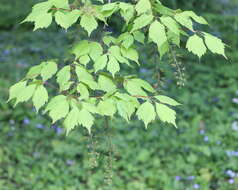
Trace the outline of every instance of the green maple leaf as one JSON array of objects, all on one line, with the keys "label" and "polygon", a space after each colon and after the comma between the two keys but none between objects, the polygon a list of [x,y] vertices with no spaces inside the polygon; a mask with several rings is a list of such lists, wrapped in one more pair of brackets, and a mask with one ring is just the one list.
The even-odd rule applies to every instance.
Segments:
[{"label": "green maple leaf", "polygon": [[[70,66],[64,66],[57,74],[57,83],[58,83],[60,87],[60,91],[66,90],[68,89],[70,85],[69,81],[71,76],[70,70]],[[67,86],[68,88],[65,87]]]},{"label": "green maple leaf", "polygon": [[197,15],[192,11],[184,11],[183,13],[188,16],[192,18],[192,19],[198,23],[207,25],[208,24],[206,20],[202,17]]},{"label": "green maple leaf", "polygon": [[9,90],[9,95],[8,102],[13,99],[17,98],[20,92],[21,92],[26,88],[27,82],[25,81],[21,81],[11,86]]},{"label": "green maple leaf", "polygon": [[176,124],[175,119],[176,121],[176,112],[167,106],[163,104],[157,103],[156,104],[156,111],[158,115],[161,120],[161,121],[170,123],[174,125],[176,127],[177,127]]},{"label": "green maple leaf", "polygon": [[135,111],[136,108],[133,102],[128,100],[120,100],[116,102],[117,108],[119,115],[121,115],[128,123],[129,121],[131,116]]},{"label": "green maple leaf", "polygon": [[153,21],[153,17],[152,15],[142,14],[141,16],[137,17],[134,21],[132,29],[132,33],[133,32],[146,26],[151,23],[152,19]]},{"label": "green maple leaf", "polygon": [[49,0],[49,2],[53,5],[58,8],[66,9],[70,9],[68,0]]},{"label": "green maple leaf", "polygon": [[58,24],[62,27],[66,29],[67,29],[75,23],[76,23],[78,19],[80,16],[81,12],[78,10],[74,10],[70,12],[57,11],[54,16],[55,16],[55,20],[57,24]]},{"label": "green maple leaf", "polygon": [[59,96],[54,97],[49,103],[46,108],[45,112],[48,112],[49,110],[49,115],[52,119],[52,123],[54,123],[58,120],[65,117],[68,114],[69,110],[69,103],[66,96],[62,95],[57,95]]},{"label": "green maple leaf", "polygon": [[122,55],[127,58],[133,61],[134,61],[138,64],[139,64],[139,60],[138,62],[139,57],[138,53],[135,49],[131,47],[127,49],[123,47],[122,46],[121,51]]},{"label": "green maple leaf", "polygon": [[141,85],[137,82],[133,80],[129,80],[125,81],[123,85],[124,85],[124,88],[130,93],[128,94],[139,96],[147,96],[147,93],[143,90]]},{"label": "green maple leaf", "polygon": [[98,83],[100,87],[100,89],[106,92],[108,92],[115,91],[116,87],[116,86],[112,80],[108,77],[103,75],[99,75]]},{"label": "green maple leaf", "polygon": [[46,13],[42,14],[39,14],[37,18],[34,20],[35,24],[34,31],[41,28],[46,28],[51,24],[52,20],[52,14],[50,13]]},{"label": "green maple leaf", "polygon": [[48,93],[44,86],[42,85],[41,85],[37,87],[34,93],[32,100],[37,112],[38,112],[41,107],[48,101]]},{"label": "green maple leaf", "polygon": [[145,12],[151,11],[151,4],[149,0],[139,0],[135,7],[135,11],[136,10],[138,15],[142,14],[143,13],[147,13]]},{"label": "green maple leaf", "polygon": [[81,56],[89,54],[90,50],[90,46],[88,41],[87,40],[83,40],[75,44],[72,50],[72,53],[75,54],[77,60],[80,56]]},{"label": "green maple leaf", "polygon": [[188,40],[186,46],[187,49],[191,52],[199,57],[199,58],[206,53],[206,47],[204,43],[202,38],[201,38],[195,34],[196,35],[191,36]]},{"label": "green maple leaf", "polygon": [[40,16],[38,15],[45,14],[46,14],[52,6],[52,3],[48,1],[46,2],[42,2],[34,5],[32,9],[32,12],[28,15],[24,21],[22,21],[22,23],[27,22],[35,22],[35,20]]},{"label": "green maple leaf", "polygon": [[143,44],[144,44],[145,38],[145,37],[144,33],[139,31],[135,31],[133,34],[135,40]]},{"label": "green maple leaf", "polygon": [[101,113],[103,115],[107,116],[111,116],[111,117],[116,113],[116,109],[114,101],[111,99],[108,99],[100,101],[98,105],[98,109],[99,113]]},{"label": "green maple leaf", "polygon": [[97,71],[104,69],[107,64],[108,59],[107,55],[103,55],[99,57],[95,62],[94,66],[95,72],[99,72]]},{"label": "green maple leaf", "polygon": [[222,41],[222,40],[218,38],[207,33],[203,33],[205,34],[205,42],[208,48],[212,53],[216,53],[221,55],[225,57],[227,59],[226,55],[225,54],[225,45]]},{"label": "green maple leaf", "polygon": [[23,91],[20,91],[16,98],[17,98],[16,101],[15,106],[19,103],[21,102],[25,102],[29,100],[33,95],[35,91],[36,87],[36,84],[31,84],[27,86],[23,89],[21,90]]},{"label": "green maple leaf", "polygon": [[180,34],[180,30],[179,26],[175,20],[170,17],[161,17],[160,19],[163,24],[172,32],[178,35]]},{"label": "green maple leaf", "polygon": [[84,99],[88,99],[89,97],[89,92],[87,86],[83,85],[85,84],[79,83],[77,86],[77,90],[80,94],[80,98]]},{"label": "green maple leaf", "polygon": [[30,68],[26,75],[26,78],[31,79],[33,79],[40,75],[42,70],[46,63],[47,62],[42,62],[41,64],[34,66]]},{"label": "green maple leaf", "polygon": [[90,50],[89,54],[92,59],[92,60],[96,61],[103,53],[103,49],[101,45],[100,44],[100,43],[95,42],[91,42],[89,46],[90,46]]},{"label": "green maple leaf", "polygon": [[94,118],[92,114],[88,111],[85,109],[83,109],[79,112],[78,117],[78,123],[82,125],[86,128],[87,128],[88,132],[91,133],[91,128],[94,122]]},{"label": "green maple leaf", "polygon": [[174,16],[175,20],[183,26],[184,26],[193,31],[193,25],[192,21],[190,17],[187,13],[183,12],[181,13],[179,13]]},{"label": "green maple leaf", "polygon": [[154,120],[155,120],[156,115],[154,107],[151,103],[147,101],[148,102],[143,103],[138,109],[136,113],[136,115],[139,117],[137,118],[141,120],[144,122],[146,129],[148,125],[148,124]]},{"label": "green maple leaf", "polygon": [[154,42],[159,46],[157,47],[161,47],[166,41],[167,43],[167,38],[165,30],[165,28],[160,22],[156,21],[155,21],[150,25],[149,32],[149,36],[152,40]]},{"label": "green maple leaf", "polygon": [[88,36],[90,36],[92,31],[96,29],[98,26],[98,24],[94,16],[92,15],[84,14],[81,18],[80,25],[88,32]]},{"label": "green maple leaf", "polygon": [[51,78],[57,71],[57,64],[53,61],[49,61],[45,63],[41,70],[41,74],[43,81],[45,81]]},{"label": "green maple leaf", "polygon": [[109,60],[107,64],[107,70],[111,73],[114,78],[115,74],[116,73],[119,71],[120,71],[120,66],[117,60],[117,59],[112,56],[109,56]]},{"label": "green maple leaf", "polygon": [[78,123],[78,119],[79,111],[77,107],[74,107],[68,114],[65,120],[64,121],[64,125],[66,129],[66,134],[68,135],[70,131],[74,129],[76,125],[77,127]]},{"label": "green maple leaf", "polygon": [[133,5],[127,3],[121,2],[120,1],[119,8],[121,9],[120,12],[121,16],[123,17],[127,24],[128,24],[131,19],[133,18],[135,10]]},{"label": "green maple leaf", "polygon": [[163,95],[159,95],[154,97],[162,103],[167,104],[173,106],[177,106],[182,105],[173,99],[169,97]]}]

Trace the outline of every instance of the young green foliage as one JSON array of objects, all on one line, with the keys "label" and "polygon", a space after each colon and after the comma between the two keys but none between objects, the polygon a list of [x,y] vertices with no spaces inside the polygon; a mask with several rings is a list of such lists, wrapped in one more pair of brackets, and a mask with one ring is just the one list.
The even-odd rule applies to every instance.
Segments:
[{"label": "young green foliage", "polygon": [[[77,41],[72,45],[72,49],[69,51],[72,55],[72,59],[68,59],[67,63],[59,67],[60,64],[53,60],[45,61],[35,66],[31,67],[26,75],[21,81],[10,87],[8,101],[14,101],[15,105],[32,99],[33,104],[38,112],[41,108],[45,106],[44,113],[48,113],[51,118],[53,123],[62,120],[67,134],[78,125],[85,127],[90,132],[97,116],[115,117],[120,116],[129,122],[133,115],[144,122],[146,128],[153,121],[158,117],[162,122],[166,122],[176,126],[176,112],[170,107],[181,105],[177,101],[158,93],[158,89],[154,89],[152,84],[135,76],[124,76],[122,69],[125,67],[140,67],[140,55],[137,50],[138,44],[146,44],[152,47],[156,44],[160,60],[165,54],[170,52],[172,46],[180,47],[181,36],[187,39],[186,49],[201,58],[205,54],[207,49],[214,53],[222,55],[226,58],[224,43],[216,37],[203,31],[195,31],[193,26],[194,22],[205,25],[209,23],[203,18],[190,11],[173,10],[165,6],[158,0],[154,1],[146,0],[139,0],[135,3],[119,2],[119,1],[104,4],[103,1],[99,0],[95,4],[90,1],[73,4],[67,0],[50,0],[36,4],[33,8],[31,12],[23,22],[33,22],[35,30],[49,27],[53,20],[59,26],[66,30],[71,27],[78,25],[82,30],[87,32],[88,38]],[[117,33],[105,31],[113,17],[117,17],[119,13],[124,21],[123,31],[117,31]],[[53,86],[54,95],[48,93],[47,89]],[[94,41],[97,34],[101,39]],[[48,84],[55,80],[57,83]]]}]

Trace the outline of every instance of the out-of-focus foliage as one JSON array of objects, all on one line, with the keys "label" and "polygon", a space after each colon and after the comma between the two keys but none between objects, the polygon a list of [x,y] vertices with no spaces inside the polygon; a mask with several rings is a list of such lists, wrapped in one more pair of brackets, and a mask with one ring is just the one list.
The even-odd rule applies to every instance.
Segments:
[{"label": "out-of-focus foliage", "polygon": [[190,1],[184,0],[162,0],[162,2],[170,7],[172,7],[176,9],[191,9],[198,12],[203,14],[207,12],[212,13],[218,14],[223,12],[227,10],[233,10],[234,6],[236,6],[238,2],[236,1],[238,0],[208,0],[210,1],[202,0],[188,0]]},{"label": "out-of-focus foliage", "polygon": [[8,28],[16,26],[18,26],[18,22],[19,24],[24,18],[27,14],[33,4],[40,1],[41,0],[28,0],[24,1],[12,0],[1,0],[0,3],[0,28]]}]

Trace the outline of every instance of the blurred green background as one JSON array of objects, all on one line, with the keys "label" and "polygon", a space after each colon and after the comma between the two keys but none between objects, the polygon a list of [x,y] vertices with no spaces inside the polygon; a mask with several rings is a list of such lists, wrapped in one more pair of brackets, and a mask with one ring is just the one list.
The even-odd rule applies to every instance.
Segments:
[{"label": "blurred green background", "polygon": [[[30,66],[37,64],[44,59],[53,58],[63,59],[65,53],[75,34],[73,30],[65,31],[53,26],[46,30],[32,31],[32,24],[18,25],[30,10],[31,6],[38,1],[34,0],[0,0],[0,7],[0,136],[0,190],[103,190],[107,189],[114,190],[190,190],[194,189],[209,190],[238,190],[238,184],[238,26],[238,0],[164,0],[163,3],[173,8],[190,9],[204,16],[209,21],[210,27],[206,30],[223,39],[228,46],[227,51],[228,61],[219,56],[207,55],[200,60],[180,49],[177,53],[181,68],[185,68],[185,75],[182,80],[169,57],[163,62],[158,63],[161,70],[161,91],[177,100],[183,104],[178,110],[178,129],[156,121],[145,130],[142,122],[134,120],[129,124],[122,120],[116,118],[110,121],[110,131],[104,131],[104,120],[98,120],[94,128],[93,138],[89,137],[83,128],[79,127],[66,138],[61,123],[51,126],[48,118],[43,115],[38,115],[34,112],[30,103],[21,105],[14,108],[6,102],[8,94],[8,88],[22,77]],[[144,57],[142,48],[142,67],[136,70],[141,76],[149,81],[155,81],[153,59],[154,55],[152,50],[148,50],[152,58]],[[184,83],[184,87],[177,86],[178,81]],[[112,144],[111,148],[109,138],[110,136]]]}]

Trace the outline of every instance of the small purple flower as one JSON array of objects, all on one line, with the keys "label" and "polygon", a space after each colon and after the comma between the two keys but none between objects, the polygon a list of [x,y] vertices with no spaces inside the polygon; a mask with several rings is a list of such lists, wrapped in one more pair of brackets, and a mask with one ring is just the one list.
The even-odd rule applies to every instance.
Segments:
[{"label": "small purple flower", "polygon": [[173,81],[174,80],[168,79],[167,82],[169,84],[171,84]]},{"label": "small purple flower", "polygon": [[204,139],[205,142],[208,142],[209,141],[209,137],[207,136],[205,136]]},{"label": "small purple flower", "polygon": [[52,127],[55,131],[57,134],[58,135],[62,134],[63,133],[63,129],[55,125],[52,126]]},{"label": "small purple flower", "polygon": [[235,183],[234,182],[234,179],[230,179],[227,181],[231,184]]},{"label": "small purple flower", "polygon": [[143,68],[141,68],[140,71],[142,73],[147,73],[149,71],[147,69]]},{"label": "small purple flower", "polygon": [[233,103],[238,104],[238,98],[233,98],[232,101]]},{"label": "small purple flower", "polygon": [[233,154],[234,156],[238,156],[238,151],[234,151]]},{"label": "small purple flower", "polygon": [[214,102],[219,102],[220,99],[217,97],[215,97],[211,100]]},{"label": "small purple flower", "polygon": [[236,173],[231,170],[227,170],[226,173],[228,176],[232,178],[235,177],[236,174],[234,174]]},{"label": "small purple flower", "polygon": [[181,177],[180,176],[176,176],[175,179],[176,181],[180,181],[181,179]]},{"label": "small purple flower", "polygon": [[205,130],[203,129],[202,129],[198,132],[202,135],[205,134]]},{"label": "small purple flower", "polygon": [[56,131],[57,134],[59,135],[63,133],[63,129],[58,127]]},{"label": "small purple flower", "polygon": [[10,50],[7,50],[7,49],[3,51],[4,56],[5,55],[9,55],[10,54]]},{"label": "small purple flower", "polygon": [[9,136],[13,136],[15,134],[12,132],[8,132],[7,136],[8,135]]},{"label": "small purple flower", "polygon": [[74,160],[68,160],[67,159],[66,164],[70,166],[74,165],[75,161],[74,163]]},{"label": "small purple flower", "polygon": [[198,184],[194,184],[193,187],[195,189],[199,189],[200,187],[200,185]]},{"label": "small purple flower", "polygon": [[195,176],[188,176],[187,180],[191,180],[190,181],[195,179]]},{"label": "small purple flower", "polygon": [[24,118],[23,123],[23,124],[28,125],[30,122],[31,121],[27,118]]},{"label": "small purple flower", "polygon": [[41,124],[36,124],[36,128],[41,129],[43,129],[45,127]]},{"label": "small purple flower", "polygon": [[234,151],[226,151],[227,156],[230,157],[234,155]]},{"label": "small purple flower", "polygon": [[216,144],[219,145],[221,144],[221,141],[217,141]]},{"label": "small purple flower", "polygon": [[232,156],[237,156],[238,158],[238,151],[226,151],[227,156],[231,157]]}]

